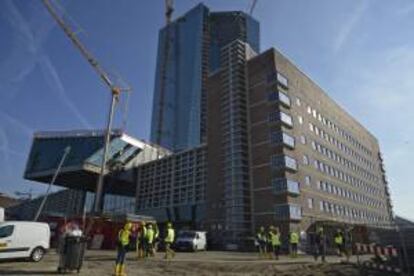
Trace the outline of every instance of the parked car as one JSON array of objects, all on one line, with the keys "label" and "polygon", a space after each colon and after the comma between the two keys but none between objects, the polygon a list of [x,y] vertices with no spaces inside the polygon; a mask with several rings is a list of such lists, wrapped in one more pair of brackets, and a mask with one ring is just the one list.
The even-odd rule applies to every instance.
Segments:
[{"label": "parked car", "polygon": [[47,223],[19,221],[0,222],[0,259],[28,258],[32,261],[39,262],[44,256],[50,246],[50,229]]},{"label": "parked car", "polygon": [[180,231],[177,236],[175,243],[175,248],[178,250],[189,250],[193,251],[206,250],[207,244],[206,236],[206,232],[202,231],[192,231],[186,230],[188,231]]}]

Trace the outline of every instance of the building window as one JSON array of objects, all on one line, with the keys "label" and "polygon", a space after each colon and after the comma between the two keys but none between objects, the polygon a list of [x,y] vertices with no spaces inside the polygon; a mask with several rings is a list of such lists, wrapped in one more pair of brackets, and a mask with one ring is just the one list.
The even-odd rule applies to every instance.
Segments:
[{"label": "building window", "polygon": [[313,198],[308,198],[308,207],[309,209],[313,209],[313,205],[314,201]]},{"label": "building window", "polygon": [[306,137],[303,135],[301,135],[300,138],[300,140],[302,144],[306,144]]},{"label": "building window", "polygon": [[300,98],[296,98],[296,104],[297,106],[301,106],[301,102]]},{"label": "building window", "polygon": [[274,92],[273,91],[268,94],[268,101],[272,102],[277,101],[278,101],[288,107],[292,106],[291,105],[290,98],[284,93],[280,91]]},{"label": "building window", "polygon": [[283,168],[290,169],[296,171],[297,169],[297,163],[295,159],[289,156],[285,155],[273,155],[271,158],[271,166],[274,168],[278,169]]},{"label": "building window", "polygon": [[322,201],[318,202],[320,203],[320,210],[321,212],[324,211],[324,202]]},{"label": "building window", "polygon": [[288,80],[285,76],[278,72],[277,73],[277,79],[278,83],[282,84],[283,86],[288,87]]},{"label": "building window", "polygon": [[299,124],[303,124],[303,117],[302,116],[298,116],[298,120]]},{"label": "building window", "polygon": [[319,167],[318,160],[315,160],[313,161],[315,169],[319,169]]},{"label": "building window", "polygon": [[321,181],[317,181],[316,183],[317,185],[317,189],[320,190],[321,188]]},{"label": "building window", "polygon": [[286,167],[291,169],[293,170],[297,170],[297,163],[295,159],[289,156],[285,156],[285,159]]},{"label": "building window", "polygon": [[287,133],[278,131],[272,131],[270,135],[270,140],[271,144],[276,145],[283,144],[291,148],[294,148],[295,144],[295,139]]},{"label": "building window", "polygon": [[289,179],[281,178],[277,178],[272,180],[272,184],[273,190],[275,194],[283,193],[287,192],[292,195],[299,195],[300,193],[299,187],[299,183],[295,181]]},{"label": "building window", "polygon": [[311,177],[310,176],[306,176],[304,177],[305,183],[306,185],[310,186],[311,184]]},{"label": "building window", "polygon": [[280,111],[281,112],[274,112],[269,114],[268,119],[269,122],[279,122],[279,121],[283,123],[287,126],[292,127],[293,125],[292,117],[289,115],[285,113]]},{"label": "building window", "polygon": [[305,165],[309,165],[309,157],[308,159],[307,155],[303,155],[303,164]]},{"label": "building window", "polygon": [[312,131],[314,131],[314,127],[312,123],[309,123],[309,127],[310,131],[314,132]]},{"label": "building window", "polygon": [[302,216],[301,208],[299,205],[295,204],[281,204],[279,205],[275,205],[275,213],[276,217],[284,219],[299,220],[301,220]]},{"label": "building window", "polygon": [[312,110],[310,106],[307,106],[307,113],[310,114],[312,113]]},{"label": "building window", "polygon": [[292,127],[293,126],[292,117],[283,112],[280,112],[280,118],[283,123],[287,125]]},{"label": "building window", "polygon": [[290,219],[300,220],[302,217],[302,210],[300,206],[295,204],[290,204],[289,207],[290,215]]}]

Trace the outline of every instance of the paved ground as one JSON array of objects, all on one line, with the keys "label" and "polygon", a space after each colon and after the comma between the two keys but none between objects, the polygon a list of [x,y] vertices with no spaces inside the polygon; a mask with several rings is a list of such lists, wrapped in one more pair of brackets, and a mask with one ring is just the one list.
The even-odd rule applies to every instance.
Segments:
[{"label": "paved ground", "polygon": [[[128,275],[144,275],[148,276],[157,275],[214,275],[220,276],[229,275],[279,275],[283,276],[338,275],[386,275],[386,274],[364,271],[360,271],[356,265],[352,264],[344,264],[336,257],[328,257],[325,264],[320,263],[315,263],[311,257],[305,256],[301,256],[296,259],[292,259],[284,256],[278,261],[272,260],[259,260],[256,254],[250,253],[220,252],[199,252],[195,253],[178,253],[175,259],[171,261],[164,261],[162,253],[158,253],[155,257],[144,260],[136,260],[133,253],[129,253],[127,261],[127,269]],[[56,269],[58,261],[58,256],[51,251],[40,263],[33,263],[22,261],[0,262],[0,275],[50,275],[57,274]],[[79,275],[86,275],[90,276],[101,275],[111,275],[113,271],[115,251],[88,251],[86,254],[84,264]]]}]

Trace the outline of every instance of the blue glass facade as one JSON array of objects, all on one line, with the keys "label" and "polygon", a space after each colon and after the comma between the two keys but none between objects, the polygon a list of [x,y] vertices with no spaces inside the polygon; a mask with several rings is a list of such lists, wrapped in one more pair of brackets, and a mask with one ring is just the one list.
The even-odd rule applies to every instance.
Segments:
[{"label": "blue glass facade", "polygon": [[66,147],[70,146],[71,150],[65,160],[64,167],[77,166],[81,166],[86,158],[90,156],[103,146],[103,136],[92,136],[90,137],[66,137],[58,139],[35,139],[33,143],[27,164],[26,173],[34,173],[57,169],[59,163]]},{"label": "blue glass facade", "polygon": [[259,22],[250,16],[242,12],[236,11],[230,12],[212,12],[209,17],[210,32],[209,67],[211,73],[220,67],[220,52],[221,48],[236,40],[247,42],[256,53],[260,53],[260,42],[259,38],[260,32],[260,27]]},{"label": "blue glass facade", "polygon": [[[198,5],[183,16],[161,30],[159,34],[159,42],[154,94],[152,123],[151,134],[151,141],[169,149],[176,151],[194,146],[199,145],[201,140],[201,117],[202,83],[204,40],[205,39],[204,30],[208,14],[208,9],[202,5]],[[169,36],[169,46],[166,45],[167,37]]]},{"label": "blue glass facade", "polygon": [[173,151],[183,150],[197,146],[203,142],[205,138],[206,115],[205,110],[205,86],[204,82],[209,73],[219,68],[220,64],[220,51],[222,47],[237,39],[248,43],[255,52],[260,52],[259,35],[259,23],[247,14],[240,12],[210,12],[206,6],[199,4],[183,16],[177,19],[169,25],[160,30],[154,91],[151,133],[151,141]]}]

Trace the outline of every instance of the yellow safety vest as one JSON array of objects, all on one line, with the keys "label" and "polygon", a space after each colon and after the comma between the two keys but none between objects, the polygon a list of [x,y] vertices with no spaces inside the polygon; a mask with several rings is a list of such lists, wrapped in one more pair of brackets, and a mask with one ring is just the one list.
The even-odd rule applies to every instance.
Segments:
[{"label": "yellow safety vest", "polygon": [[298,244],[299,242],[299,236],[296,232],[292,232],[290,236],[290,243],[293,244]]},{"label": "yellow safety vest", "polygon": [[335,244],[342,244],[343,242],[343,237],[341,235],[337,235],[334,240],[335,240]]},{"label": "yellow safety vest", "polygon": [[277,233],[269,232],[271,242],[272,246],[277,246],[281,245],[280,237],[280,233]]},{"label": "yellow safety vest", "polygon": [[170,228],[168,229],[167,230],[167,235],[165,239],[165,242],[169,243],[173,243],[174,241],[175,236],[175,232],[174,229]]},{"label": "yellow safety vest", "polygon": [[129,239],[131,232],[124,229],[121,229],[118,234],[118,238],[120,243],[124,246],[128,245],[129,243]]},{"label": "yellow safety vest", "polygon": [[152,243],[154,239],[154,230],[152,229],[147,229],[145,239],[146,237],[147,242],[151,244],[152,244]]}]

